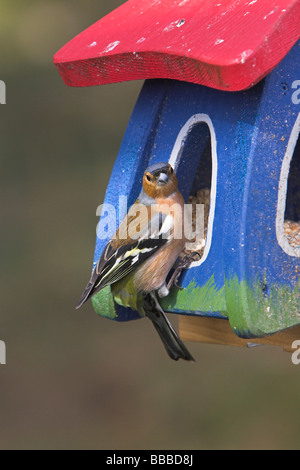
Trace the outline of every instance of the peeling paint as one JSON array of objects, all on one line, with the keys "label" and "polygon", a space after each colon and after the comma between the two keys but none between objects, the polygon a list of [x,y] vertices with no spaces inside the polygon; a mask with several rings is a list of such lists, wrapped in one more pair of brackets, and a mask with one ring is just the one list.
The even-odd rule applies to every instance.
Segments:
[{"label": "peeling paint", "polygon": [[117,40],[117,41],[112,42],[107,45],[106,48],[102,51],[103,53],[108,52],[109,52],[114,49],[114,48],[120,44],[120,41]]}]

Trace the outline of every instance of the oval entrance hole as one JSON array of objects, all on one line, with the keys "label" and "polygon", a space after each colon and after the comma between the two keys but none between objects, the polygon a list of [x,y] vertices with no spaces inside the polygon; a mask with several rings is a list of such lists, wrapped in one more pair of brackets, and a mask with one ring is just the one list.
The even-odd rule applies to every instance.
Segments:
[{"label": "oval entrance hole", "polygon": [[[192,230],[195,234],[194,239],[190,239],[182,256],[185,254],[189,255],[193,252],[199,253],[199,257],[190,266],[196,266],[203,263],[207,257],[211,244],[215,205],[217,166],[216,143],[214,128],[208,115],[202,114],[198,114],[191,117],[182,128],[178,136],[171,155],[170,162],[176,169],[177,175],[186,174],[185,178],[190,178],[190,184],[186,185],[186,189],[182,191],[185,199],[188,203],[192,205]],[[196,209],[197,205],[203,205],[201,209]],[[202,223],[197,219],[197,217],[202,217]],[[196,229],[200,229],[198,233]]]}]

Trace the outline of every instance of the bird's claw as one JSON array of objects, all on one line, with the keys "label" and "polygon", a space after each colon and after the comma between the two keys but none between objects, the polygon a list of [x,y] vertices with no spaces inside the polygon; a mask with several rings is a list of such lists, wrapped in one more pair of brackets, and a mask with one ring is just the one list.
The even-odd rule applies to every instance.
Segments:
[{"label": "bird's claw", "polygon": [[196,252],[192,252],[188,255],[185,255],[181,261],[179,262],[172,275],[167,285],[167,289],[171,290],[170,289],[171,287],[175,287],[180,290],[184,290],[182,289],[184,288],[178,285],[178,280],[180,276],[182,271],[185,269],[187,269],[192,262],[198,261],[202,258],[201,257],[200,253]]}]

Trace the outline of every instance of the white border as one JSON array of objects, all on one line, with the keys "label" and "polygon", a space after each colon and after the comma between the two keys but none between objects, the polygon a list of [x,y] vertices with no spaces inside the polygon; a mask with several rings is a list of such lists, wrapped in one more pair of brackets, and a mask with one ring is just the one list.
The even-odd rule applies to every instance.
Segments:
[{"label": "white border", "polygon": [[216,193],[217,171],[217,144],[215,132],[212,122],[209,116],[206,114],[198,113],[200,114],[194,114],[184,125],[179,132],[170,156],[169,162],[176,171],[177,167],[177,161],[181,154],[182,147],[189,133],[196,124],[205,123],[208,125],[210,131],[211,143],[212,169],[211,185],[210,206],[208,222],[207,234],[204,252],[202,257],[199,261],[191,263],[190,267],[200,266],[206,260],[211,246],[213,225],[215,209]]},{"label": "white border", "polygon": [[287,191],[289,170],[290,168],[290,164],[300,132],[300,113],[299,113],[293,127],[282,164],[279,183],[278,196],[277,206],[276,223],[276,235],[279,246],[290,256],[300,257],[300,247],[294,247],[290,245],[284,231],[284,219],[286,204]]}]

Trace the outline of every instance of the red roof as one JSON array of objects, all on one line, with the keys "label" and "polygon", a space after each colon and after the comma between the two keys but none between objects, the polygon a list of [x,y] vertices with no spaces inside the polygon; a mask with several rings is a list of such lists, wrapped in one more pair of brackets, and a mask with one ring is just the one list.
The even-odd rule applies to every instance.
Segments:
[{"label": "red roof", "polygon": [[94,24],[70,41],[55,54],[54,62],[66,84],[72,86],[91,86],[130,80],[154,78],[169,78],[196,83],[223,90],[241,90],[254,85],[277,65],[297,41],[300,35],[300,0],[130,0]]}]

